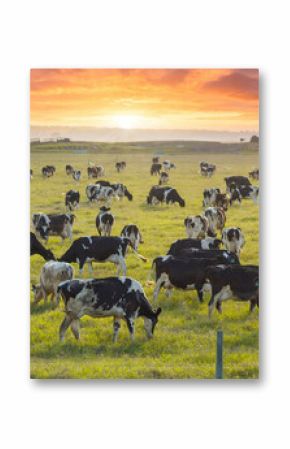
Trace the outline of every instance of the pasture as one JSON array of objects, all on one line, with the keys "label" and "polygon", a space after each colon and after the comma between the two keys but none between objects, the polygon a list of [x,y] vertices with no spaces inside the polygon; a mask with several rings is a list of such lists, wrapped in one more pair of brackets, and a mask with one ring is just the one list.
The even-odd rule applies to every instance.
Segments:
[{"label": "pasture", "polygon": [[[208,293],[203,304],[199,304],[195,291],[175,291],[169,300],[161,289],[158,305],[163,308],[152,340],[146,340],[142,319],[137,319],[135,342],[131,343],[126,325],[122,323],[118,343],[112,343],[112,318],[94,319],[85,316],[81,321],[81,339],[77,342],[69,330],[63,343],[58,342],[58,329],[64,315],[62,302],[57,310],[42,302],[31,306],[31,378],[104,378],[109,379],[140,378],[201,379],[214,377],[215,363],[216,330],[221,327],[224,331],[224,378],[257,378],[259,374],[259,342],[258,309],[249,315],[249,303],[226,301],[223,306],[223,314],[219,316],[215,310],[212,320],[208,319]],[[112,201],[111,209],[116,219],[112,235],[119,235],[124,224],[137,223],[143,235],[144,244],[139,246],[139,252],[149,260],[145,263],[139,261],[129,249],[127,257],[127,275],[141,282],[150,301],[152,301],[153,285],[146,285],[153,258],[165,254],[174,240],[186,237],[183,221],[186,216],[202,213],[202,193],[204,188],[219,187],[225,192],[224,176],[247,175],[249,171],[258,166],[258,153],[254,151],[236,154],[194,153],[181,154],[173,151],[161,155],[161,160],[169,159],[175,163],[177,168],[170,171],[169,185],[176,188],[186,202],[186,207],[160,205],[152,207],[146,204],[146,198],[151,186],[158,183],[158,178],[149,174],[151,161],[155,151],[118,152],[118,147],[115,151],[78,154],[67,151],[31,151],[31,164],[34,174],[31,184],[31,213],[65,213],[64,194],[71,189],[79,190],[81,195],[80,208],[73,212],[76,216],[73,232],[74,237],[97,235],[95,221],[99,208],[95,205],[89,205],[85,192],[86,186],[96,180],[88,180],[87,173],[88,160],[105,166],[106,175],[101,179],[124,183],[133,195],[133,200]],[[244,232],[246,242],[241,254],[241,264],[258,264],[259,240],[259,221],[258,206],[249,199],[243,201],[241,206],[234,204],[227,212],[226,226],[240,226]],[[72,243],[67,239],[62,245],[60,237],[50,237],[47,245],[59,258]],[[94,263],[94,277],[116,276],[116,268],[112,263],[100,264]],[[199,163],[202,159],[217,165],[217,173],[211,178],[200,177]],[[32,256],[31,261],[31,283],[38,283],[40,270],[45,261],[39,256]],[[82,178],[78,183],[64,172],[67,163],[82,171]],[[54,165],[57,171],[51,179],[44,179],[41,174],[41,167],[48,164]],[[116,173],[115,164],[118,160],[126,160],[127,168],[121,173]],[[89,277],[87,264],[84,270],[84,278]],[[74,264],[75,276],[78,277],[78,266]]]}]

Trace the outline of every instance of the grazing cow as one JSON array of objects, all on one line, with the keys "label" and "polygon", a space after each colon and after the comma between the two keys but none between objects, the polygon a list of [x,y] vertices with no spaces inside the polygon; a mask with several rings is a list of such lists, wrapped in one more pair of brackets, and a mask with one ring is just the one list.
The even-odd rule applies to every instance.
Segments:
[{"label": "grazing cow", "polygon": [[54,166],[50,166],[48,165],[42,168],[42,173],[43,177],[44,177],[48,178],[53,176],[56,170]]},{"label": "grazing cow", "polygon": [[110,236],[111,232],[114,222],[114,217],[112,213],[111,214],[110,209],[104,206],[100,208],[100,211],[96,218],[96,225],[99,235]]},{"label": "grazing cow", "polygon": [[165,160],[164,162],[163,160],[162,166],[163,164],[163,169],[166,171],[170,171],[171,168],[175,168],[174,169],[176,168],[175,164],[170,162],[169,160]]},{"label": "grazing cow", "polygon": [[231,184],[230,189],[230,201],[229,199],[230,207],[236,201],[237,201],[241,204],[242,197],[240,191],[236,186],[235,184]]},{"label": "grazing cow", "polygon": [[154,164],[159,163],[159,158],[160,157],[156,156],[152,158],[152,163]]},{"label": "grazing cow", "polygon": [[135,255],[143,261],[145,262],[146,258],[138,254],[133,248],[129,239],[122,237],[97,237],[93,236],[91,237],[81,237],[74,241],[71,246],[59,260],[70,263],[75,262],[79,262],[79,273],[82,275],[84,264],[88,262],[89,269],[92,274],[93,269],[92,266],[92,261],[101,262],[111,262],[118,266],[118,274],[122,271],[122,275],[126,275],[126,266],[125,259],[128,246],[131,246]]},{"label": "grazing cow", "polygon": [[224,179],[226,183],[227,191],[229,194],[231,186],[234,185],[240,190],[240,187],[243,186],[251,186],[251,184],[248,178],[244,176],[232,176],[224,178]]},{"label": "grazing cow", "polygon": [[97,178],[101,176],[104,176],[105,171],[103,166],[98,166],[94,167],[88,167],[87,171],[88,175],[88,178]]},{"label": "grazing cow", "polygon": [[240,251],[243,246],[244,246],[245,242],[244,235],[240,228],[224,228],[222,232],[222,241],[226,249],[233,253],[234,253],[238,256],[240,255]]},{"label": "grazing cow", "polygon": [[80,198],[80,194],[79,192],[74,190],[71,190],[66,193],[65,201],[65,205],[67,209],[67,210],[72,211],[77,208],[79,207]]},{"label": "grazing cow", "polygon": [[123,171],[126,167],[126,162],[124,161],[120,161],[122,162],[117,162],[115,165],[117,172],[119,172]]},{"label": "grazing cow", "polygon": [[[186,290],[196,290],[198,295],[199,301],[203,302],[203,288],[206,283],[206,268],[211,265],[216,265],[221,263],[225,263],[225,259],[228,260],[222,255],[210,255],[211,250],[202,251],[202,255],[205,254],[204,257],[176,257],[169,255],[155,258],[152,265],[152,271],[155,272],[155,281],[156,283],[153,295],[153,303],[156,304],[157,298],[161,288],[163,287],[168,290],[168,294],[172,293],[172,289],[175,288]],[[195,250],[196,254],[198,254],[199,250]]]},{"label": "grazing cow", "polygon": [[153,163],[151,167],[150,173],[152,174],[150,175],[155,175],[160,174],[162,168],[162,164],[158,163]]},{"label": "grazing cow", "polygon": [[130,193],[125,185],[121,183],[117,183],[115,184],[111,184],[110,187],[112,188],[114,192],[114,196],[119,199],[123,199],[125,197],[130,201],[134,200],[133,199],[133,195]]},{"label": "grazing cow", "polygon": [[72,175],[72,176],[75,181],[79,181],[81,177],[81,171],[79,170],[73,170]]},{"label": "grazing cow", "polygon": [[256,169],[250,172],[249,173],[249,177],[255,180],[259,180],[259,169]]},{"label": "grazing cow", "polygon": [[55,260],[55,257],[51,250],[45,248],[39,241],[36,237],[34,233],[30,232],[30,254],[31,256],[37,254],[41,256],[47,261],[51,260]]},{"label": "grazing cow", "polygon": [[115,195],[115,193],[112,187],[110,186],[101,186],[97,184],[91,184],[86,187],[86,192],[89,202],[94,202],[92,201],[98,202],[102,201],[109,202],[112,200]]},{"label": "grazing cow", "polygon": [[203,193],[203,206],[205,207],[210,206],[214,206],[217,194],[220,194],[221,192],[219,188],[211,188],[209,189],[205,189]]},{"label": "grazing cow", "polygon": [[245,185],[241,185],[239,188],[239,190],[241,197],[245,199],[247,198],[251,198],[252,195],[254,190],[254,186],[250,185],[251,186]]},{"label": "grazing cow", "polygon": [[66,281],[60,284],[58,288],[58,295],[63,298],[65,305],[65,311],[66,315],[60,327],[59,334],[60,340],[63,341],[65,336],[66,330],[70,327],[76,339],[79,339],[79,321],[82,316],[87,315],[94,318],[101,317],[113,317],[113,342],[117,342],[121,319],[125,320],[130,334],[131,340],[134,340],[135,320],[139,317],[144,318],[144,327],[148,338],[152,338],[154,330],[158,321],[158,317],[161,312],[161,307],[154,311],[151,306],[140,283],[131,278],[125,277],[106,277],[108,278],[94,279],[85,281],[79,280]]},{"label": "grazing cow", "polygon": [[204,161],[203,161],[201,162],[200,163],[200,172],[202,176],[204,176],[211,177],[214,173],[216,170],[216,165],[208,163]]},{"label": "grazing cow", "polygon": [[[69,264],[64,262],[54,261],[49,261],[42,267],[40,275],[40,284],[34,285],[32,286],[34,293],[34,304],[39,302],[43,297],[45,302],[46,302],[49,295],[51,295],[51,302],[57,297],[57,288],[59,283],[65,281],[73,279],[74,272],[73,271],[73,267]],[[56,304],[58,304],[58,300],[56,298]]]},{"label": "grazing cow", "polygon": [[188,238],[195,239],[201,239],[205,237],[208,232],[209,228],[209,224],[207,218],[201,215],[196,215],[198,216],[190,216],[186,217],[184,221],[184,225],[186,229],[186,234]]},{"label": "grazing cow", "polygon": [[161,172],[159,180],[159,185],[167,184],[169,180],[169,176],[167,172]]},{"label": "grazing cow", "polygon": [[129,239],[133,248],[137,251],[140,244],[144,243],[141,233],[137,225],[133,224],[129,224],[129,225],[124,226],[121,232],[121,237],[125,237]]},{"label": "grazing cow", "polygon": [[72,174],[74,170],[73,166],[68,164],[67,164],[65,168],[67,176],[68,175],[72,175]]},{"label": "grazing cow", "polygon": [[147,197],[147,204],[154,205],[159,203],[163,203],[170,204],[178,203],[180,207],[185,207],[185,203],[184,199],[181,198],[176,189],[173,188],[168,186],[168,187],[153,186],[150,191],[148,196]]},{"label": "grazing cow", "polygon": [[36,233],[44,240],[48,241],[49,235],[59,235],[63,240],[67,238],[72,239],[72,229],[75,217],[73,214],[33,214],[32,220]]},{"label": "grazing cow", "polygon": [[221,208],[225,211],[227,211],[229,203],[229,201],[227,197],[227,194],[219,193],[218,193],[215,198],[214,205],[216,207]]},{"label": "grazing cow", "polygon": [[254,309],[256,305],[259,306],[259,267],[248,265],[243,266],[235,265],[221,265],[216,267],[210,266],[206,271],[207,282],[210,283],[212,294],[208,305],[209,311],[209,317],[211,317],[215,305],[220,314],[222,311],[221,302],[231,298],[237,300],[246,301],[250,301],[250,312]]},{"label": "grazing cow", "polygon": [[172,255],[176,257],[180,255],[184,249],[194,248],[199,250],[201,249],[203,250],[218,249],[222,243],[222,241],[218,239],[211,237],[207,237],[203,239],[196,239],[192,238],[182,239],[177,240],[171,244],[170,248],[167,254],[168,255]]},{"label": "grazing cow", "polygon": [[208,220],[209,226],[208,231],[209,235],[213,236],[214,237],[216,236],[216,232],[217,230],[221,230],[222,231],[225,225],[226,220],[226,216],[224,211],[222,208],[214,207],[210,207],[205,210],[204,214],[205,216]]}]

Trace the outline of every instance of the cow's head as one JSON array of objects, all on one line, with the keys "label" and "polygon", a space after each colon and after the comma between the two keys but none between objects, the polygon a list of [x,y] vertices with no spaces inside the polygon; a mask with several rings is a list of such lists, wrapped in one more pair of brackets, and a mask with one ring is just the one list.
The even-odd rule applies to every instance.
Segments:
[{"label": "cow's head", "polygon": [[43,298],[43,291],[40,284],[32,284],[32,290],[34,294],[34,301],[35,303],[39,301]]},{"label": "cow's head", "polygon": [[160,314],[162,310],[160,307],[155,311],[153,311],[152,315],[150,318],[146,317],[144,317],[144,327],[148,338],[152,338],[153,336],[154,330],[158,321],[158,317]]},{"label": "cow's head", "polygon": [[33,221],[35,228],[36,231],[42,239],[47,241],[48,239],[50,228],[50,221],[48,217],[46,215],[42,214],[35,214],[33,217]]},{"label": "cow's head", "polygon": [[133,200],[133,195],[129,192],[127,188],[125,187],[124,192],[124,194],[130,202],[131,201]]}]

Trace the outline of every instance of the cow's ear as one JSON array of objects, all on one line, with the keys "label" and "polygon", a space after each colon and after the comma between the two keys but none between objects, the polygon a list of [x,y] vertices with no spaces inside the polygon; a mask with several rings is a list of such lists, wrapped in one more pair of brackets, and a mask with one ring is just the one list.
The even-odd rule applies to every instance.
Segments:
[{"label": "cow's ear", "polygon": [[156,311],[155,313],[156,317],[162,312],[162,309],[159,307]]}]

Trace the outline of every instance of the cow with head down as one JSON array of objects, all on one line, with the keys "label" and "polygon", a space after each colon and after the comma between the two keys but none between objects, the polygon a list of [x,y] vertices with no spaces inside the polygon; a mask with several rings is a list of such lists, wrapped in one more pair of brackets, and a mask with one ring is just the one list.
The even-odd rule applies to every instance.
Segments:
[{"label": "cow with head down", "polygon": [[209,230],[209,224],[207,218],[201,215],[196,215],[198,216],[187,216],[184,221],[184,225],[185,227],[187,237],[193,239],[201,239],[205,237]]},{"label": "cow with head down", "polygon": [[150,191],[148,196],[147,197],[147,204],[149,205],[153,205],[166,203],[167,205],[177,203],[181,207],[185,207],[185,203],[184,199],[180,196],[176,189],[169,187],[153,186]]}]

